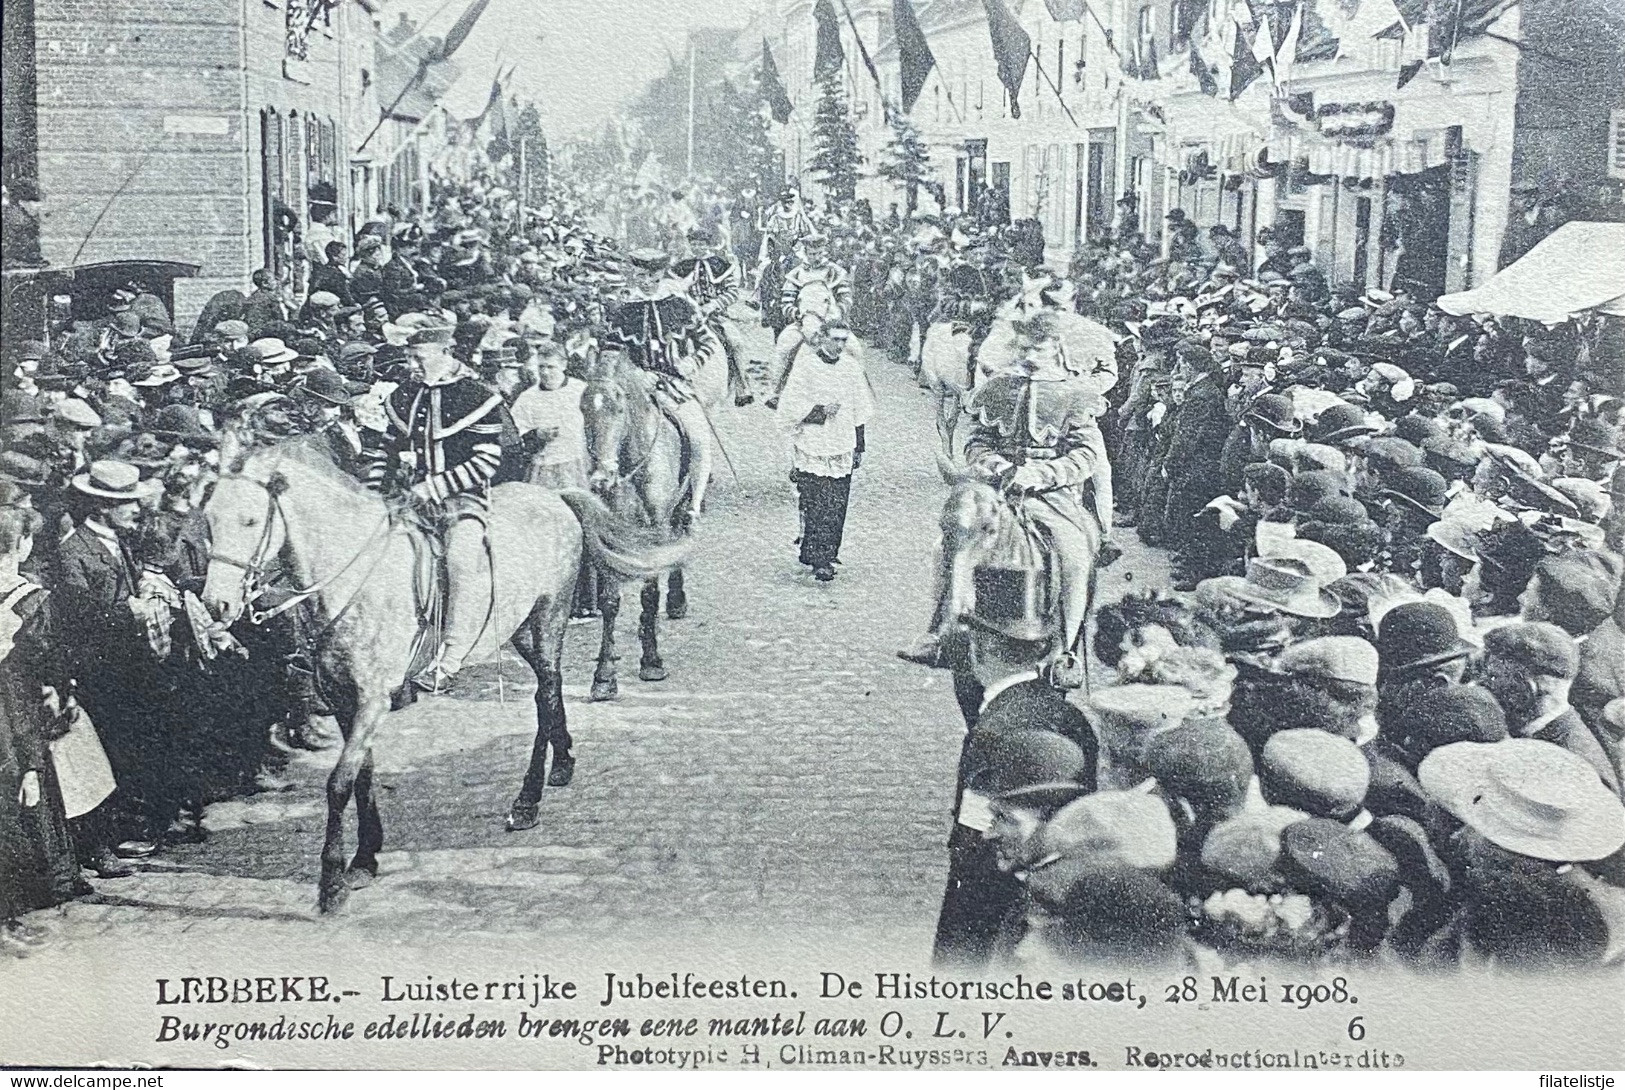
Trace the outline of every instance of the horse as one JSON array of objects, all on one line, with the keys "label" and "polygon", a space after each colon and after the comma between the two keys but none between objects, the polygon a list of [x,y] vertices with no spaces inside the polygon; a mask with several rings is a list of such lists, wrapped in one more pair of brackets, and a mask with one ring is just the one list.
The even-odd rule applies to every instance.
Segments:
[{"label": "horse", "polygon": [[[976,716],[982,697],[982,686],[975,678],[961,621],[974,602],[972,571],[989,560],[1001,566],[1036,566],[1045,571],[1052,589],[1059,582],[1054,542],[1023,510],[1024,499],[1009,496],[993,486],[975,479],[945,456],[937,457],[939,472],[952,487],[941,513],[941,612],[936,620],[943,623],[942,653],[953,676],[955,698],[969,722]],[[1074,559],[1082,562],[1086,592],[1085,618],[1092,612],[1098,573],[1095,560],[1105,535],[1092,517],[1082,526],[1085,555]],[[1051,591],[1047,612],[1056,629],[1060,631],[1059,594]],[[1087,665],[1084,635],[1087,623],[1080,630],[1077,648],[1058,648],[1057,653],[1074,649]]]},{"label": "horse", "polygon": [[[638,368],[622,353],[605,351],[590,370],[582,404],[590,466],[589,485],[619,519],[663,540],[685,540],[690,534],[709,476],[715,438],[708,428],[685,443],[677,424],[657,400],[654,376]],[[603,635],[589,698],[595,701],[611,700],[618,696],[616,631],[624,572],[606,571],[598,586]],[[657,645],[661,591],[657,572],[643,576],[639,632],[641,647],[639,679],[651,682],[664,681],[668,675]],[[681,567],[673,566],[668,577],[667,616],[674,620],[687,615],[687,596]]]},{"label": "horse", "polygon": [[[365,887],[376,877],[383,830],[373,790],[373,735],[408,674],[420,630],[419,559],[428,547],[414,523],[399,517],[390,504],[336,467],[318,438],[304,435],[248,448],[234,435],[225,468],[204,508],[212,541],[203,600],[225,628],[245,615],[254,624],[307,602],[314,607],[310,653],[345,740],[327,784],[327,819],[317,906],[324,915],[342,908],[350,889]],[[681,561],[683,543],[647,547],[586,490],[554,491],[516,481],[490,490],[491,607],[481,634],[495,649],[507,638],[536,675],[537,732],[525,778],[506,818],[510,831],[536,826],[547,752],[552,745],[555,769],[571,760],[562,693],[562,641],[583,550],[606,569],[648,577]],[[279,562],[297,583],[292,597],[264,612],[256,608],[267,566]],[[358,815],[358,846],[346,868],[344,816],[353,792]]]},{"label": "horse", "polygon": [[922,340],[920,352],[920,368],[917,378],[919,385],[930,391],[937,399],[937,428],[943,452],[950,459],[954,458],[957,424],[972,383],[972,333],[967,323],[938,320],[928,326]]}]

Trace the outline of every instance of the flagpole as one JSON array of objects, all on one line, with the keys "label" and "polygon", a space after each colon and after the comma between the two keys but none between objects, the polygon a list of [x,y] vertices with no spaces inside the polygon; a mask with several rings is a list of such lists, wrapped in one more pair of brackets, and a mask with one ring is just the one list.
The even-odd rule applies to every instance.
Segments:
[{"label": "flagpole", "polygon": [[691,37],[690,46],[690,63],[688,105],[687,147],[687,177],[692,180],[694,173],[695,100],[696,65],[695,47]]},{"label": "flagpole", "polygon": [[1044,68],[1036,50],[1032,50],[1030,54],[1039,73],[1051,87],[1057,97],[1058,101],[1069,120],[1077,127],[1082,127],[1064,100],[1061,90],[1049,76]]}]

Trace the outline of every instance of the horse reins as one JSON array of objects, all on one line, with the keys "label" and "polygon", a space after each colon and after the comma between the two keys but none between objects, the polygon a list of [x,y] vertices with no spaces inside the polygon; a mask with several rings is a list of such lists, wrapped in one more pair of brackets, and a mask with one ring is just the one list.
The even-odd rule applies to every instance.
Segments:
[{"label": "horse reins", "polygon": [[[274,518],[280,518],[285,528],[288,520],[281,508],[276,491],[262,482],[240,475],[222,478],[241,480],[258,486],[268,494],[265,524],[260,541],[247,563],[211,549],[208,558],[239,569],[243,572],[242,592],[246,616],[251,624],[258,626],[295,608],[324,591],[347,573],[391,528],[392,520],[387,512],[376,529],[349,560],[332,575],[294,593],[284,602],[265,611],[253,609],[253,602],[271,588],[257,585],[269,562]],[[362,577],[363,586],[382,558],[382,550],[377,550],[369,567]],[[353,595],[326,624],[329,628],[345,613],[354,599]]]}]

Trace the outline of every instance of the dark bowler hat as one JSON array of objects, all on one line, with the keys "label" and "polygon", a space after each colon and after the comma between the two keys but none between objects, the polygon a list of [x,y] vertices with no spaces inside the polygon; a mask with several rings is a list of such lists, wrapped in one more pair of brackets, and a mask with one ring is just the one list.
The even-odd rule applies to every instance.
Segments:
[{"label": "dark bowler hat", "polygon": [[1397,891],[1399,876],[1398,863],[1390,853],[1366,833],[1354,831],[1336,820],[1314,817],[1286,828],[1282,835],[1282,868],[1289,879],[1312,895],[1318,895],[1355,912],[1374,912],[1385,908]]},{"label": "dark bowler hat", "polygon": [[974,605],[961,619],[968,625],[1019,640],[1038,641],[1049,638],[1055,630],[1048,606],[1048,585],[1041,571],[1030,568],[985,567],[977,567],[973,573]]},{"label": "dark bowler hat", "polygon": [[1277,891],[1281,884],[1279,866],[1282,830],[1309,818],[1303,812],[1280,806],[1250,807],[1214,826],[1204,839],[1200,852],[1201,865],[1210,875],[1229,886],[1257,893]]},{"label": "dark bowler hat", "polygon": [[1350,496],[1338,494],[1327,497],[1316,502],[1306,513],[1305,521],[1314,522],[1336,526],[1349,526],[1365,524],[1371,521],[1368,511],[1362,503]]},{"label": "dark bowler hat", "polygon": [[1260,426],[1281,437],[1297,436],[1303,428],[1290,398],[1280,394],[1266,393],[1255,398],[1248,409],[1245,418],[1247,424]]},{"label": "dark bowler hat", "polygon": [[295,388],[299,393],[332,405],[349,405],[352,399],[352,385],[336,372],[325,368],[316,368],[304,376],[302,380]]},{"label": "dark bowler hat", "polygon": [[1445,428],[1433,418],[1416,413],[1409,413],[1395,420],[1394,435],[1416,446],[1424,448],[1429,440],[1446,436]]},{"label": "dark bowler hat", "polygon": [[0,451],[0,480],[8,481],[26,490],[46,487],[51,484],[51,473],[46,464],[38,459],[13,450]]},{"label": "dark bowler hat", "polygon": [[1440,519],[1448,497],[1448,485],[1443,476],[1431,469],[1422,466],[1402,468],[1384,476],[1385,487],[1378,494],[1434,520]]},{"label": "dark bowler hat", "polygon": [[1091,787],[1083,781],[1092,777],[1093,772],[1082,749],[1069,739],[1051,731],[1037,730],[973,733],[967,760],[967,787],[985,795],[1015,804],[1052,811],[1089,792]]},{"label": "dark bowler hat", "polygon": [[1318,443],[1339,443],[1365,435],[1375,434],[1377,428],[1365,420],[1365,410],[1351,404],[1335,404],[1316,417],[1308,429],[1308,437]]},{"label": "dark bowler hat", "polygon": [[1444,607],[1432,602],[1408,602],[1395,607],[1384,614],[1378,625],[1377,643],[1382,674],[1389,678],[1402,672],[1427,668],[1465,657],[1472,652],[1473,647],[1459,636],[1454,618]]},{"label": "dark bowler hat", "polygon": [[1307,513],[1327,499],[1348,495],[1349,486],[1346,476],[1330,470],[1312,470],[1295,475],[1289,483],[1285,502],[1294,512]]},{"label": "dark bowler hat", "polygon": [[203,426],[196,408],[185,404],[172,404],[161,409],[154,419],[152,433],[158,438],[173,444],[183,445],[194,450],[212,448],[217,445],[218,439]]},{"label": "dark bowler hat", "polygon": [[8,390],[0,398],[0,424],[8,426],[16,424],[35,423],[44,423],[45,417],[37,400],[32,396],[17,390]]}]

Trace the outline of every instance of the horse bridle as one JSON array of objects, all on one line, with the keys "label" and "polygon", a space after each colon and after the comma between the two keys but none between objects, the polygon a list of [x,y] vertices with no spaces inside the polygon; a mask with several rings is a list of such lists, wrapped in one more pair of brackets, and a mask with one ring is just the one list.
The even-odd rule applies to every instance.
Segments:
[{"label": "horse bridle", "polygon": [[[247,562],[225,555],[212,547],[207,558],[212,562],[217,561],[242,571],[241,589],[245,615],[251,624],[258,626],[295,608],[324,591],[351,569],[390,528],[391,519],[387,511],[377,528],[363,543],[356,553],[334,574],[294,593],[284,602],[265,611],[255,609],[252,604],[270,588],[259,583],[272,557],[273,519],[281,519],[285,530],[288,522],[279,502],[279,492],[265,483],[241,474],[232,474],[219,479],[244,481],[260,488],[267,494],[267,505],[260,542]],[[363,578],[363,585],[383,555],[379,550]],[[330,625],[349,608],[353,597],[334,615]]]}]

